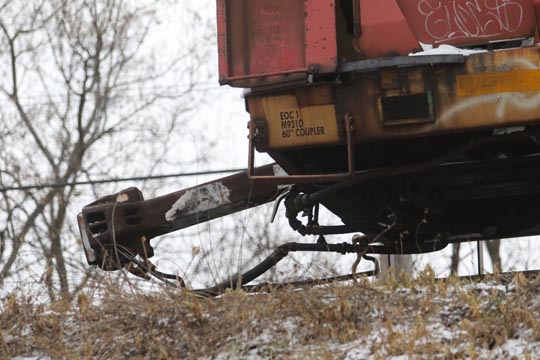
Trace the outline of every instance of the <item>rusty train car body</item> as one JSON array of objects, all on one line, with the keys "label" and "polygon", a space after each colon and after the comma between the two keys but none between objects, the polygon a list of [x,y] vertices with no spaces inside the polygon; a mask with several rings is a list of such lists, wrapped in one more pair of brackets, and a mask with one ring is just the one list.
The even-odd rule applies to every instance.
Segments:
[{"label": "rusty train car body", "polygon": [[[97,201],[85,207],[78,219],[89,262],[110,270],[125,266],[131,259],[116,256],[116,262],[105,262],[104,255],[119,244],[146,259],[151,255],[150,238],[263,203],[283,200],[290,225],[302,235],[363,233],[366,253],[419,253],[437,250],[456,242],[540,234],[540,50],[539,42],[540,0],[217,0],[220,84],[249,89],[244,97],[250,118],[248,171],[145,201],[139,191],[132,188]],[[317,217],[320,204],[341,218],[342,224],[321,225]],[[256,152],[267,152],[277,164],[254,168]],[[301,212],[308,215],[303,223],[299,218]]]}]

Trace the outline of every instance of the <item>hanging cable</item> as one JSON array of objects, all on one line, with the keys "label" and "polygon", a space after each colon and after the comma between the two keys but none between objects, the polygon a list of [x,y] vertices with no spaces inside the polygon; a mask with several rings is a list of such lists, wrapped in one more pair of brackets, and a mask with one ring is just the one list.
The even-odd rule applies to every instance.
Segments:
[{"label": "hanging cable", "polygon": [[135,177],[117,178],[95,180],[55,183],[37,184],[14,186],[9,186],[0,188],[0,193],[5,193],[9,191],[19,191],[36,190],[48,188],[60,188],[77,186],[90,185],[136,181],[157,180],[169,178],[183,177],[205,175],[241,172],[247,170],[243,168],[241,169],[233,169],[213,170],[198,172],[192,172],[146,176]]}]

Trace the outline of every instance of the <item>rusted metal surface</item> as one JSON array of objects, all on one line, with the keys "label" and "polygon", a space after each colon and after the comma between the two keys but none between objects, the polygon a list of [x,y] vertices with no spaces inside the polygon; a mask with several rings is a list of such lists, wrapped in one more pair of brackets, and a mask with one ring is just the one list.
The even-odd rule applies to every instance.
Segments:
[{"label": "rusted metal surface", "polygon": [[451,44],[457,46],[467,46],[485,44],[489,42],[519,38],[525,38],[533,36],[536,29],[537,21],[532,0],[496,0],[492,1],[478,0],[396,0],[407,20],[408,24],[419,41],[425,44],[435,45],[442,44]]},{"label": "rusted metal surface", "polygon": [[[262,204],[273,200],[279,192],[277,186],[270,184],[255,183],[248,178],[247,172],[243,172],[145,201],[142,194],[137,188],[130,188],[113,195],[102,198],[84,207],[79,218],[79,224],[89,264],[101,265],[105,269],[114,270],[125,265],[125,259],[117,259],[114,249],[118,247],[126,248],[144,258],[153,256],[150,240],[154,237]],[[253,170],[257,175],[268,176],[275,173],[274,165],[267,165]],[[108,253],[109,259],[105,259]]]},{"label": "rusted metal surface", "polygon": [[[501,51],[493,51],[474,54],[464,57],[460,55],[448,55],[449,63],[431,63],[420,58],[415,64],[416,57],[396,58],[391,62],[366,60],[341,67],[351,73],[349,83],[323,87],[324,91],[334,93],[326,98],[335,102],[336,123],[346,114],[351,114],[354,121],[353,142],[357,144],[387,139],[397,139],[448,134],[471,131],[540,124],[540,46],[533,46]],[[300,143],[294,139],[283,138],[281,123],[273,114],[289,111],[285,103],[266,101],[276,95],[259,95],[252,93],[247,98],[251,117],[266,122],[267,138],[280,138],[279,142],[269,141],[256,147],[261,151],[268,151],[298,147]],[[317,97],[308,95],[317,93],[315,87],[279,92],[280,97],[293,97],[307,107],[317,104]],[[322,134],[315,139],[304,138],[304,146],[331,145],[336,143],[335,137]],[[339,143],[346,144],[346,138],[340,134]],[[398,59],[405,59],[401,65]]]},{"label": "rusted metal surface", "polygon": [[250,87],[268,83],[285,82],[307,78],[308,73],[325,73],[334,71],[337,64],[334,6],[334,0],[217,0],[218,18],[218,36],[220,83],[243,87]]},{"label": "rusted metal surface", "polygon": [[342,73],[347,72],[360,72],[377,71],[382,68],[397,67],[409,67],[425,65],[444,64],[461,64],[465,62],[465,56],[458,54],[452,54],[448,55],[436,55],[414,56],[398,56],[387,58],[370,59],[344,63],[339,65],[338,72]]}]

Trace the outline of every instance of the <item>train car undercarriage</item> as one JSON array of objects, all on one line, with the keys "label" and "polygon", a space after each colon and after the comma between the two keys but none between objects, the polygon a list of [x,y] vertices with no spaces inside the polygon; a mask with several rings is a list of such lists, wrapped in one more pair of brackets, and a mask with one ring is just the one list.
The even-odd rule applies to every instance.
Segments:
[{"label": "train car undercarriage", "polygon": [[[248,171],[145,201],[139,189],[130,188],[85,206],[79,216],[79,224],[88,262],[109,271],[127,267],[138,275],[152,274],[165,279],[148,260],[154,254],[149,240],[161,235],[269,202],[285,206],[287,219],[291,227],[301,235],[319,235],[316,244],[291,243],[281,246],[260,265],[244,274],[236,275],[216,287],[196,291],[202,295],[216,295],[226,288],[244,285],[274,265],[290,251],[327,251],[356,254],[371,261],[370,254],[416,254],[441,250],[451,243],[536,235],[540,234],[540,89],[540,46],[532,45],[538,37],[534,12],[539,2],[521,1],[520,10],[532,12],[523,18],[508,41],[492,34],[487,45],[477,36],[481,49],[473,52],[462,49],[449,53],[383,56],[384,42],[370,48],[373,53],[358,51],[354,57],[350,48],[342,45],[344,38],[353,41],[357,50],[366,44],[368,34],[378,35],[377,27],[355,12],[355,6],[383,6],[372,2],[352,1],[351,18],[346,17],[346,1],[249,2],[218,0],[221,83],[251,88],[245,99],[250,114]],[[289,17],[307,10],[336,12],[336,19],[323,24],[315,35],[307,30],[320,18],[307,16],[303,25],[282,31],[275,44],[245,42],[249,36],[263,36],[288,19],[271,17],[282,10],[290,6]],[[287,48],[292,44],[306,46],[304,58],[276,56],[268,59],[270,70],[263,66],[258,52]],[[235,22],[229,18],[232,10],[248,15],[252,10],[270,17],[249,23]],[[319,224],[318,215],[321,204],[341,219],[341,224]],[[413,32],[397,51],[411,51],[418,43],[413,38],[429,36],[411,26]],[[326,241],[325,234],[356,234],[348,244],[331,244]],[[277,163],[255,168],[256,151],[268,153]],[[394,2],[385,0],[395,6],[393,26],[403,26],[405,19]],[[408,20],[424,12],[409,14],[411,2],[397,1]],[[464,48],[474,45],[473,38],[455,40]],[[500,9],[515,17],[507,3]],[[359,26],[366,31],[361,36],[353,30]],[[452,38],[436,44],[452,43]],[[298,40],[295,32],[304,36]]]}]

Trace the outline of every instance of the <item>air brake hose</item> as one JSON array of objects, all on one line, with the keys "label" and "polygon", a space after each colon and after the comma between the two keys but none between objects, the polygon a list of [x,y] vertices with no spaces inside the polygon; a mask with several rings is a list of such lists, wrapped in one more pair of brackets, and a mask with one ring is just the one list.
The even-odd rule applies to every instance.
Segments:
[{"label": "air brake hose", "polygon": [[233,275],[230,279],[210,288],[194,290],[189,291],[192,293],[207,297],[213,297],[222,294],[225,289],[238,289],[261,275],[274,266],[291,252],[333,252],[342,254],[364,252],[370,247],[366,243],[358,244],[340,243],[342,244],[317,244],[295,243],[288,243],[278,247],[273,253],[260,263],[251,269],[242,274]]},{"label": "air brake hose", "polygon": [[308,235],[318,235],[347,234],[361,230],[357,226],[351,225],[321,226],[317,224],[311,225],[305,225],[297,218],[299,213],[315,205],[316,204],[310,204],[306,202],[308,194],[295,194],[285,199],[286,217],[291,228],[303,236]]}]

